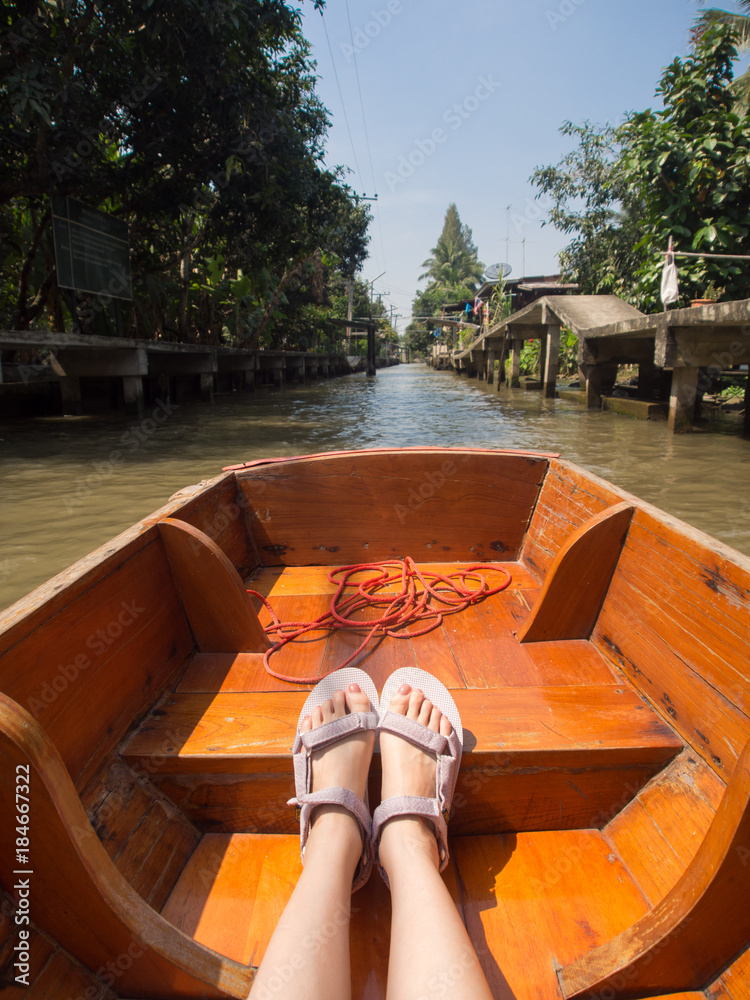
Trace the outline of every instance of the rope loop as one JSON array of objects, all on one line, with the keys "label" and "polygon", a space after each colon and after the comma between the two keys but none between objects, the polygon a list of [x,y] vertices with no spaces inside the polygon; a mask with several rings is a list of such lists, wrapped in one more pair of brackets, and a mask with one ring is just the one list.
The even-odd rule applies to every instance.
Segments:
[{"label": "rope loop", "polygon": [[[328,611],[309,622],[281,622],[270,603],[256,591],[248,590],[248,594],[259,599],[270,614],[271,621],[264,631],[279,637],[264,655],[264,667],[271,676],[288,683],[315,684],[334,670],[346,667],[355,660],[375,636],[387,636],[397,639],[409,639],[425,635],[442,624],[445,616],[458,613],[473,605],[506,589],[513,578],[506,568],[489,564],[472,564],[445,575],[420,569],[411,557],[343,566],[328,573],[329,582],[338,585]],[[287,644],[311,631],[368,630],[361,644],[342,664],[323,675],[314,677],[292,677],[276,671],[270,666],[270,658]],[[490,572],[505,577],[498,585],[491,587],[486,577]]]}]

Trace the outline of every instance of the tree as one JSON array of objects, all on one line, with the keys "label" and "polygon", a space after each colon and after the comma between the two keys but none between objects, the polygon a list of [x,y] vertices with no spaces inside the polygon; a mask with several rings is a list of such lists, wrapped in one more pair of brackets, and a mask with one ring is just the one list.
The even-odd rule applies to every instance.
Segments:
[{"label": "tree", "polygon": [[[738,0],[739,7],[749,14],[737,14],[714,8],[704,11],[694,24],[693,31],[694,40],[698,42],[707,29],[713,25],[721,23],[729,26],[736,32],[739,51],[750,51],[750,0]],[[745,112],[750,104],[750,68],[745,73],[734,81],[733,87],[735,96],[738,102],[738,111]]]},{"label": "tree", "polygon": [[70,315],[71,300],[56,284],[48,198],[54,194],[75,196],[129,222],[136,300],[129,316],[129,332],[139,335],[255,343],[272,339],[296,285],[321,299],[324,279],[336,270],[354,274],[366,255],[368,215],[357,203],[337,172],[321,167],[328,119],[314,91],[314,70],[296,9],[281,0],[180,0],[114,0],[104,5],[89,0],[27,1],[5,4],[0,54],[0,261],[5,278],[0,306],[4,324],[24,328],[47,321],[59,330]]},{"label": "tree", "polygon": [[[567,274],[575,276],[586,293],[615,292],[648,312],[661,310],[660,286],[665,252],[673,235],[677,250],[750,255],[750,117],[737,113],[732,85],[736,51],[734,29],[721,23],[710,26],[696,41],[692,56],[676,60],[665,69],[656,94],[662,98],[663,110],[631,114],[619,128],[565,125],[563,130],[578,137],[579,147],[557,166],[538,169],[532,179],[554,200],[549,220],[563,231],[576,236],[560,257]],[[700,296],[711,282],[729,299],[748,296],[748,282],[735,262],[717,259],[683,258],[679,260],[681,304]]]},{"label": "tree", "polygon": [[[643,234],[638,246],[642,258],[634,292],[645,309],[659,309],[659,294],[663,257],[671,234],[675,237],[677,249],[732,254],[750,254],[750,117],[736,114],[732,89],[736,37],[731,27],[719,23],[707,29],[696,43],[695,54],[685,60],[677,59],[665,69],[657,93],[662,96],[664,109],[631,115],[617,134],[623,145],[620,171],[623,182],[631,188],[642,206],[640,227]],[[735,261],[700,258],[679,260],[682,303],[702,294],[709,282],[722,287],[728,299],[748,296],[748,281]]]},{"label": "tree", "polygon": [[560,128],[561,134],[577,138],[578,146],[555,166],[537,168],[530,180],[539,188],[539,196],[546,195],[551,199],[548,222],[562,232],[575,237],[559,256],[563,278],[578,283],[583,294],[619,294],[626,299],[631,295],[633,270],[640,264],[640,256],[633,250],[642,233],[639,227],[640,204],[631,187],[625,182],[620,169],[621,147],[616,129],[609,125],[598,127],[587,121],[580,126],[568,121]]},{"label": "tree", "polygon": [[465,286],[470,289],[470,295],[482,277],[483,265],[477,260],[477,249],[473,242],[471,229],[461,223],[456,205],[452,202],[446,213],[443,230],[429,258],[421,265],[428,269],[418,280],[432,279],[428,288],[436,287],[446,289]]}]

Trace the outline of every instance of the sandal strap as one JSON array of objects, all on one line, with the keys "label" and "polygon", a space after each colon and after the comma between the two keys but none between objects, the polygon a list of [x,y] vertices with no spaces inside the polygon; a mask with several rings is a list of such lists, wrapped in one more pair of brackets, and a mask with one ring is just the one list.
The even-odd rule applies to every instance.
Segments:
[{"label": "sandal strap", "polygon": [[320,749],[356,732],[378,729],[378,716],[372,712],[352,713],[304,733],[297,733],[293,748],[293,753],[298,753],[303,748],[310,750]]},{"label": "sandal strap", "polygon": [[373,862],[371,829],[372,831],[372,822],[369,809],[354,791],[340,787],[330,787],[316,792],[299,795],[289,800],[287,804],[296,806],[297,816],[300,822],[300,840],[301,854],[304,864],[304,854],[312,823],[312,812],[319,805],[338,805],[349,811],[357,820],[362,831],[363,845],[362,857],[355,874],[352,892],[363,886],[369,877]]},{"label": "sandal strap", "polygon": [[381,865],[377,855],[383,826],[393,818],[407,816],[417,816],[430,822],[433,827],[437,844],[439,857],[439,869],[441,873],[446,867],[449,859],[447,826],[445,816],[435,798],[411,796],[395,796],[384,801],[375,809],[372,822],[372,840],[375,847],[375,855],[382,877],[390,889],[388,877]]},{"label": "sandal strap", "polygon": [[368,840],[371,835],[371,817],[368,809],[361,799],[351,790],[339,787],[330,787],[316,792],[303,794],[289,800],[288,804],[296,806],[299,810],[302,827],[304,834],[303,840],[306,841],[310,826],[310,817],[314,808],[320,805],[339,805],[354,815],[358,821],[363,833]]},{"label": "sandal strap", "polygon": [[449,738],[431,730],[419,723],[401,714],[386,711],[380,721],[380,729],[400,736],[422,749],[439,754],[443,754],[449,742]]}]

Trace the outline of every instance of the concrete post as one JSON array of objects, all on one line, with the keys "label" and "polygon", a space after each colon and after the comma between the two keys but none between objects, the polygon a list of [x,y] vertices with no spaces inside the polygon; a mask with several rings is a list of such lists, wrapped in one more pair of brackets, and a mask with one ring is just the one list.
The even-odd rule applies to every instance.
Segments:
[{"label": "concrete post", "polygon": [[523,339],[514,339],[512,347],[511,372],[510,387],[520,387],[520,374],[521,354],[523,343]]},{"label": "concrete post", "polygon": [[597,365],[586,365],[583,369],[585,376],[585,383],[586,405],[588,409],[601,409],[602,401],[602,383],[603,373],[601,367]]},{"label": "concrete post", "polygon": [[213,401],[214,385],[214,377],[212,372],[200,373],[200,396],[203,402],[212,403]]},{"label": "concrete post", "polygon": [[142,419],[144,412],[144,396],[143,381],[141,376],[124,376],[122,379],[124,406],[126,414]]},{"label": "concrete post", "polygon": [[654,398],[655,382],[655,365],[653,359],[649,359],[639,363],[638,374],[638,398],[645,400],[650,400]]},{"label": "concrete post", "polygon": [[80,378],[75,376],[60,377],[61,400],[63,416],[67,416],[71,415],[75,416],[83,414],[82,403]]},{"label": "concrete post", "polygon": [[501,385],[506,383],[506,362],[508,342],[507,337],[504,335],[501,346],[499,357],[499,364],[497,384],[496,389],[499,391]]},{"label": "concrete post", "polygon": [[673,370],[669,413],[669,428],[674,433],[688,433],[693,430],[693,426],[698,389],[699,367],[680,367]]},{"label": "concrete post", "polygon": [[559,362],[559,350],[561,326],[550,322],[547,326],[545,362],[542,373],[544,395],[548,398],[554,398],[556,394],[556,381]]}]

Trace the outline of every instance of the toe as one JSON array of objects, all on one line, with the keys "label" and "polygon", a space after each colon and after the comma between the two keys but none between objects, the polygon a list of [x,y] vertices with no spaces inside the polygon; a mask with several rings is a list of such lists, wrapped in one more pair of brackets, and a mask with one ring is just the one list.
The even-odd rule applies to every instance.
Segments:
[{"label": "toe", "polygon": [[420,724],[426,727],[429,725],[433,707],[432,702],[425,697],[421,704],[417,720]]},{"label": "toe", "polygon": [[300,731],[304,733],[311,731],[313,726],[312,718],[309,714],[302,719],[300,726]]},{"label": "toe", "polygon": [[345,694],[346,705],[350,713],[362,712],[366,712],[370,710],[370,700],[367,694],[361,691],[359,685],[355,684],[350,684]]},{"label": "toe", "polygon": [[313,729],[317,728],[323,725],[325,720],[324,717],[324,705],[313,706],[310,717],[311,719],[311,724]]},{"label": "toe", "polygon": [[441,715],[439,723],[439,730],[440,734],[446,737],[450,736],[452,729],[450,721],[445,715]]},{"label": "toe", "polygon": [[424,699],[424,695],[422,691],[418,689],[413,689],[409,698],[409,704],[407,712],[407,717],[415,721],[418,721],[421,706]]},{"label": "toe", "polygon": [[441,732],[441,724],[443,717],[442,713],[438,707],[433,705],[428,724],[427,725],[430,730],[434,732]]},{"label": "toe", "polygon": [[343,718],[347,713],[346,693],[342,690],[336,690],[332,696],[333,710],[333,719]]},{"label": "toe", "polygon": [[389,705],[389,710],[397,714],[406,715],[408,710],[411,687],[407,684],[403,684],[392,696]]}]

